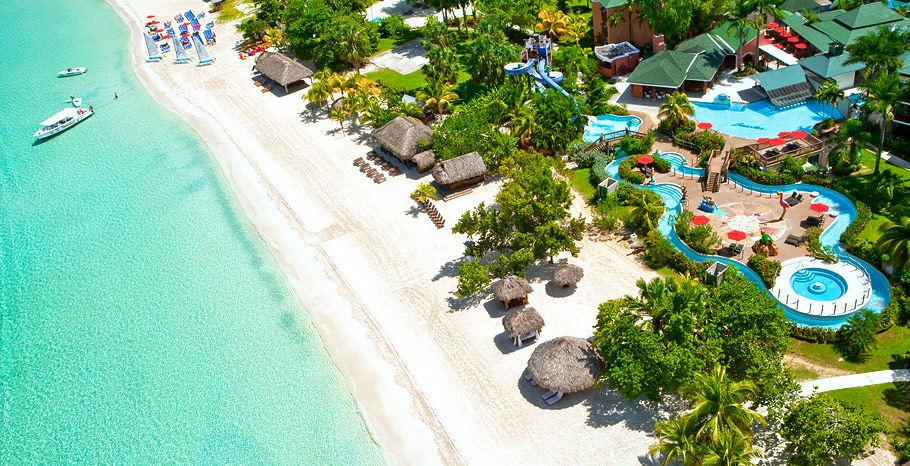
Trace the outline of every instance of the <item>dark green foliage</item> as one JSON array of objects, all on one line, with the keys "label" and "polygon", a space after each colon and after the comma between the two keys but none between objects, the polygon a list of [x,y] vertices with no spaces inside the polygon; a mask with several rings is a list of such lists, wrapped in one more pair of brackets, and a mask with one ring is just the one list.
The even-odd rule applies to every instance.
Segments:
[{"label": "dark green foliage", "polygon": [[716,150],[722,150],[725,146],[725,141],[723,137],[720,133],[712,131],[696,131],[686,134],[681,137],[677,136],[680,139],[693,144],[704,154]]},{"label": "dark green foliage", "polygon": [[823,229],[819,227],[811,227],[806,230],[807,248],[812,255],[817,258],[829,262],[836,263],[838,260],[836,253],[831,246],[822,245],[820,239]]},{"label": "dark green foliage", "polygon": [[793,179],[801,179],[805,173],[805,171],[802,167],[802,163],[797,159],[792,156],[787,156],[782,160],[781,164],[778,168],[778,172],[782,174],[789,174],[795,178]]},{"label": "dark green foliage", "polygon": [[657,156],[653,156],[653,162],[649,165],[658,173],[668,173],[671,168],[671,163],[667,160]]},{"label": "dark green foliage", "polygon": [[284,35],[288,48],[299,58],[312,61],[320,68],[327,67],[337,70],[343,69],[352,64],[356,67],[368,56],[378,50],[379,32],[379,24],[368,22],[360,13],[364,7],[356,0],[348,2],[331,2],[324,0],[292,0],[285,8],[282,18],[282,22],[286,28]]},{"label": "dark green foliage", "polygon": [[620,143],[621,150],[629,155],[647,154],[651,152],[655,139],[653,131],[649,131],[646,137],[639,140],[631,135],[624,136]]},{"label": "dark green foliage", "polygon": [[404,21],[402,16],[394,14],[379,20],[379,32],[381,37],[385,38],[400,39],[405,34],[410,31],[410,27]]},{"label": "dark green foliage", "polygon": [[505,36],[502,31],[500,25],[491,23],[482,19],[475,27],[475,39],[467,45],[464,61],[468,72],[478,81],[483,84],[491,87],[502,83],[505,76],[503,69],[504,64],[514,61],[518,55],[518,50],[507,43]]},{"label": "dark green foliage", "polygon": [[592,74],[579,86],[584,92],[584,100],[580,104],[580,112],[587,115],[598,115],[611,114],[624,116],[629,114],[628,110],[618,105],[609,104],[609,99],[619,91],[616,88],[607,84],[599,74]]},{"label": "dark green foliage", "polygon": [[708,224],[695,226],[691,223],[696,213],[689,210],[683,210],[677,217],[675,224],[675,229],[680,239],[693,250],[702,254],[712,254],[715,248],[721,244],[721,240],[712,227]]},{"label": "dark green foliage", "polygon": [[621,179],[634,184],[643,184],[645,181],[645,175],[636,169],[637,163],[633,158],[627,158],[621,162],[618,168],[618,175]]},{"label": "dark green foliage", "polygon": [[606,160],[611,160],[612,158],[607,154],[601,151],[593,150],[589,151],[585,149],[591,145],[583,141],[578,141],[578,142],[571,144],[568,149],[568,154],[569,160],[576,163],[579,168],[591,168],[597,159]]},{"label": "dark green foliage", "polygon": [[260,40],[268,28],[276,27],[281,17],[283,10],[283,3],[279,0],[255,0],[256,10],[255,14],[243,20],[236,28],[242,33],[244,38],[250,40]]},{"label": "dark green foliage", "polygon": [[853,315],[842,327],[840,331],[841,337],[841,343],[849,356],[856,359],[860,359],[872,348],[876,345],[876,332],[879,326],[880,320],[879,315],[868,309],[863,309]]},{"label": "dark green foliage", "polygon": [[457,83],[461,68],[454,50],[449,47],[438,46],[429,49],[425,55],[429,62],[421,69],[428,81],[432,81],[443,80],[451,85]]},{"label": "dark green foliage", "polygon": [[629,227],[643,235],[655,229],[661,216],[662,216],[665,210],[665,206],[659,195],[649,190],[635,190],[627,197],[622,195],[620,198],[624,204],[629,207],[627,219],[627,223]]},{"label": "dark green foliage", "polygon": [[540,3],[530,0],[481,0],[475,3],[475,8],[491,21],[504,24],[509,23],[515,24],[522,27],[528,28],[533,25],[536,19],[535,15],[540,9]]},{"label": "dark green foliage", "polygon": [[787,463],[792,466],[820,466],[829,464],[839,457],[854,459],[864,452],[868,446],[877,446],[879,434],[885,432],[885,426],[878,417],[851,403],[836,399],[826,394],[819,394],[806,399],[799,397],[789,404],[780,429],[781,436],[788,441],[787,450],[791,455]]},{"label": "dark green foliage", "polygon": [[536,128],[533,132],[530,139],[530,146],[547,153],[557,153],[565,150],[571,142],[581,135],[584,123],[583,118],[573,118],[576,112],[573,100],[565,98],[562,94],[552,89],[548,89],[545,93],[534,93],[533,98],[533,104],[535,109],[534,120]]},{"label": "dark green foliage", "polygon": [[[570,45],[566,44],[560,46],[558,50],[553,54],[552,61],[552,69],[562,71],[564,79],[559,85],[571,93],[574,93],[579,87],[592,85],[587,80],[597,79],[600,76],[595,74],[597,60],[593,56],[585,56],[584,49],[576,45]],[[583,78],[583,82],[579,84],[578,77],[580,73]],[[600,88],[603,92],[603,83],[600,79]]]},{"label": "dark green foliage", "polygon": [[611,154],[601,152],[596,154],[591,168],[591,176],[593,177],[593,181],[596,181],[595,185],[598,185],[605,180],[607,176],[606,171],[606,167],[614,160]]},{"label": "dark green foliage", "polygon": [[769,289],[773,287],[781,271],[782,267],[780,262],[775,260],[769,259],[759,254],[752,254],[746,264],[755,271],[761,278],[764,283]]},{"label": "dark green foliage", "polygon": [[498,130],[494,125],[484,120],[482,110],[468,107],[446,118],[436,130],[430,140],[430,145],[440,159],[444,160],[453,158],[474,151],[480,152],[488,169],[492,172],[497,172],[501,162],[512,154],[516,145],[515,138]]}]

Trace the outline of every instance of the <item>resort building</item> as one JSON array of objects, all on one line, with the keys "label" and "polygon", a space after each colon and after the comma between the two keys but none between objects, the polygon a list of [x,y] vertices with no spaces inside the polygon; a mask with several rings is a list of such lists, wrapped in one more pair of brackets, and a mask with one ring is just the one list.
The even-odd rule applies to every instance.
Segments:
[{"label": "resort building", "polygon": [[640,6],[627,3],[626,0],[594,0],[592,6],[594,41],[595,45],[614,44],[625,42],[629,43],[641,49],[654,41],[654,32],[646,21],[639,21],[639,14]]},{"label": "resort building", "polygon": [[432,170],[432,175],[436,183],[444,190],[452,191],[464,187],[482,183],[484,182],[487,169],[479,152],[472,152],[447,160],[441,162]]},{"label": "resort building", "polygon": [[765,92],[772,104],[778,107],[784,107],[802,103],[814,94],[814,89],[807,79],[806,74],[800,66],[792,65],[757,74],[752,77]]},{"label": "resort building", "polygon": [[598,72],[603,76],[609,78],[624,75],[635,69],[640,59],[640,51],[628,42],[617,43],[594,47],[595,54],[598,59]]},{"label": "resort building", "polygon": [[273,81],[284,88],[285,92],[288,93],[288,86],[313,76],[314,72],[310,67],[301,62],[282,53],[263,51],[256,59],[255,69],[263,76]]},{"label": "resort building", "polygon": [[[382,151],[395,157],[406,164],[411,165],[415,163],[412,159],[421,152],[420,147],[421,142],[427,144],[433,134],[433,130],[414,118],[399,116],[374,131],[372,135],[374,140],[380,147]],[[427,156],[423,155],[420,160]]]},{"label": "resort building", "polygon": [[841,44],[831,44],[828,52],[801,59],[797,63],[805,70],[806,74],[816,87],[827,81],[833,81],[842,89],[854,88],[858,83],[857,72],[862,70],[866,66],[861,62],[846,64],[847,60],[850,56]]}]

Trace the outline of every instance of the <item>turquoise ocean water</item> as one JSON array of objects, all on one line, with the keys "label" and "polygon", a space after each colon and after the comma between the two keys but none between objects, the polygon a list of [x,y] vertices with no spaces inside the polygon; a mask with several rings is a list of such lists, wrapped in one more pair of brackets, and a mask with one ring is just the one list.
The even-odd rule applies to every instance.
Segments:
[{"label": "turquoise ocean water", "polygon": [[[382,454],[295,294],[244,214],[200,138],[178,118],[157,106],[129,69],[127,29],[110,7],[99,0],[15,0],[0,2],[4,27],[0,39],[0,148],[0,422],[0,464],[219,464],[281,465],[382,463]],[[96,115],[44,143],[32,145],[38,123],[65,107],[71,93],[95,107]],[[57,79],[56,71],[75,66],[88,66],[85,76]]]}]

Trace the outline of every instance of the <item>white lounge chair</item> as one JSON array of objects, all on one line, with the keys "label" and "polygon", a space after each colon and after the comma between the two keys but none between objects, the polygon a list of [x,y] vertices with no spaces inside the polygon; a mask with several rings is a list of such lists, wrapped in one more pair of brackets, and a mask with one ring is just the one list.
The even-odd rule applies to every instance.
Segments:
[{"label": "white lounge chair", "polygon": [[555,395],[545,400],[548,405],[552,405],[559,401],[563,396],[563,392],[557,392]]},{"label": "white lounge chair", "polygon": [[557,394],[557,392],[549,391],[540,396],[543,398],[541,399],[547,400]]},{"label": "white lounge chair", "polygon": [[533,331],[522,335],[518,338],[518,342],[517,346],[521,347],[526,342],[530,340],[537,339],[538,335],[536,331]]}]

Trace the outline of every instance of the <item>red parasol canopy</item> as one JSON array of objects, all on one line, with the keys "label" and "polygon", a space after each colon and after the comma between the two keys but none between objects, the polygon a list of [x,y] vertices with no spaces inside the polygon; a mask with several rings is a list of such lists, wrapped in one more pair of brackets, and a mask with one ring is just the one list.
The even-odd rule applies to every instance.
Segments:
[{"label": "red parasol canopy", "polygon": [[160,38],[162,39],[169,39],[172,37],[169,35],[165,35]]},{"label": "red parasol canopy", "polygon": [[797,37],[790,37],[786,40],[790,43],[795,43],[799,42],[800,39]]},{"label": "red parasol canopy", "polygon": [[781,49],[784,47],[780,44],[775,43],[774,45],[773,43],[773,46],[779,49]]},{"label": "red parasol canopy", "polygon": [[807,137],[808,133],[804,131],[799,130],[797,131],[793,131],[790,136],[796,139],[803,139]]},{"label": "red parasol canopy", "polygon": [[155,33],[159,33],[164,32],[164,30],[160,28],[154,30]]},{"label": "red parasol canopy", "polygon": [[189,22],[186,22],[182,23],[182,26],[189,26],[190,24]]},{"label": "red parasol canopy", "polygon": [[768,140],[768,143],[775,146],[779,145],[783,145],[786,141],[782,138],[777,137],[779,138],[773,138]]},{"label": "red parasol canopy", "polygon": [[189,33],[185,33],[181,34],[181,37],[185,38],[189,37]]},{"label": "red parasol canopy", "polygon": [[788,38],[792,36],[793,35],[789,32],[784,32],[780,34],[782,36],[780,37]]},{"label": "red parasol canopy", "polygon": [[697,125],[697,128],[704,130],[710,129],[713,125],[711,123],[707,122],[702,122]]},{"label": "red parasol canopy", "polygon": [[155,15],[149,15],[145,18],[150,19],[155,18]]},{"label": "red parasol canopy", "polygon": [[775,32],[780,33],[786,32],[784,31],[786,30],[782,27],[777,27],[776,29],[775,27]]},{"label": "red parasol canopy", "polygon": [[767,28],[774,29],[779,27],[779,24],[774,22],[770,23],[769,22],[766,26]]},{"label": "red parasol canopy", "polygon": [[707,224],[709,221],[708,217],[707,217],[703,215],[698,215],[693,218],[692,223],[698,226]]},{"label": "red parasol canopy", "polygon": [[149,24],[153,25],[160,24],[160,21],[154,20],[156,21],[152,21],[147,24]]},{"label": "red parasol canopy", "polygon": [[769,138],[763,138],[765,137],[757,139],[757,141],[759,144],[766,143],[769,141]]},{"label": "red parasol canopy", "polygon": [[653,158],[650,156],[641,156],[637,158],[637,162],[640,164],[647,165],[653,162]]},{"label": "red parasol canopy", "polygon": [[810,209],[816,212],[821,213],[827,212],[829,210],[829,206],[824,204],[818,203],[814,203],[810,205]]},{"label": "red parasol canopy", "polygon": [[802,50],[807,49],[807,45],[803,43],[799,43],[795,45],[796,48]]},{"label": "red parasol canopy", "polygon": [[193,27],[192,25],[193,29],[198,29],[202,26],[200,25],[193,25]]},{"label": "red parasol canopy", "polygon": [[779,132],[777,136],[779,138],[784,138],[789,137],[791,136],[791,132],[783,131],[781,132]]},{"label": "red parasol canopy", "polygon": [[732,240],[735,241],[739,241],[744,240],[747,236],[745,232],[737,230],[733,230],[733,231],[728,232],[727,237]]}]

